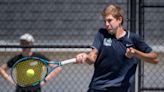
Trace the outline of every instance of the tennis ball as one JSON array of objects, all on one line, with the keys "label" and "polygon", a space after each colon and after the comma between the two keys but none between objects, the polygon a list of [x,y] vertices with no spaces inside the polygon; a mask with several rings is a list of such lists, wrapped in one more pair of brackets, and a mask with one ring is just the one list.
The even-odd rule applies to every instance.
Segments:
[{"label": "tennis ball", "polygon": [[35,74],[34,70],[33,69],[29,69],[26,71],[26,75],[29,77],[33,77]]}]

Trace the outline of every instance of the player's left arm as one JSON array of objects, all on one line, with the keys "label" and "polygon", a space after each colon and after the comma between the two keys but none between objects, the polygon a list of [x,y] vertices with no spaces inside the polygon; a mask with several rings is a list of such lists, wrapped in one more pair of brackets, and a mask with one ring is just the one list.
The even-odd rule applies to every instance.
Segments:
[{"label": "player's left arm", "polygon": [[[47,81],[51,80],[52,78],[56,76],[61,72],[62,68],[60,67],[58,67],[55,69],[49,74],[48,75],[45,79]],[[58,65],[52,64],[48,65],[52,68]]]},{"label": "player's left arm", "polygon": [[[51,73],[46,76],[45,80],[40,83],[42,86],[46,84],[45,83],[53,79],[53,77],[57,76],[60,72],[62,69],[61,67],[58,67],[51,72]],[[37,56],[48,61],[49,61],[51,60],[44,55],[40,53],[36,53],[40,56]],[[49,67],[52,68],[58,65],[54,64],[49,64]]]},{"label": "player's left arm", "polygon": [[[53,70],[50,74],[47,75],[44,82],[46,82],[50,80],[54,77],[59,74],[62,69],[61,67],[57,67],[57,68]],[[49,61],[51,60],[44,55],[40,54],[40,58],[44,59],[48,61]],[[49,67],[52,68],[58,66],[55,64],[49,64]]]},{"label": "player's left arm", "polygon": [[[58,67],[51,72],[51,73],[46,76],[45,80],[41,82],[42,87],[46,82],[50,81],[61,72],[62,68],[63,67]],[[54,68],[52,67],[58,66],[54,64],[50,64],[49,67]]]},{"label": "player's left arm", "polygon": [[129,57],[136,57],[144,61],[151,63],[157,64],[158,62],[157,57],[157,53],[153,52],[153,49],[145,42],[143,37],[141,37],[137,34],[131,34],[131,38],[134,44],[135,49],[134,47],[133,49],[133,47],[127,48],[126,52],[126,56]]},{"label": "player's left arm", "polygon": [[152,51],[147,53],[143,52],[131,47],[132,48],[128,48],[126,51],[126,56],[130,58],[132,57],[136,57],[144,61],[151,63],[157,64],[159,61],[157,59],[157,53],[156,53]]}]

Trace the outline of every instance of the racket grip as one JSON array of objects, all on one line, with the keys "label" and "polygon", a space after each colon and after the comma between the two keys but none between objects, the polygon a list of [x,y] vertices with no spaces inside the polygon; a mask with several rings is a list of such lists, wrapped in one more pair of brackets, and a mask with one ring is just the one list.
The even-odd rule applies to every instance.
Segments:
[{"label": "racket grip", "polygon": [[71,63],[75,63],[76,62],[76,58],[71,58],[73,59],[69,59],[67,60],[61,61],[61,65],[70,64]]}]

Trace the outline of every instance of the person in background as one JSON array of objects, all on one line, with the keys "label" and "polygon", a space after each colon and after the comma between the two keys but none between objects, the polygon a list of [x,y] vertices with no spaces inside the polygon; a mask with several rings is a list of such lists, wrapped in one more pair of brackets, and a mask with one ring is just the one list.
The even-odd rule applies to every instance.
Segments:
[{"label": "person in background", "polygon": [[[39,53],[34,52],[30,49],[32,48],[22,48],[22,52],[20,54],[16,55],[12,58],[5,64],[1,65],[0,70],[1,76],[6,80],[14,84],[13,80],[12,79],[10,75],[10,74],[7,73],[9,69],[10,68],[19,60],[25,57],[38,57],[46,60],[50,60],[48,58],[43,55]],[[22,87],[18,85],[15,84],[16,86],[16,91],[14,92],[41,92],[41,85],[43,85],[45,84],[45,82],[51,79],[59,73],[61,69],[61,67],[57,68],[59,69],[56,69],[52,72],[46,77],[45,81],[42,81],[40,84],[40,85],[37,85],[33,87],[34,86],[26,87]],[[29,46],[33,45],[34,41],[34,37],[30,34],[28,33],[23,34],[20,38],[20,45],[23,46]],[[52,68],[55,65],[51,65]]]},{"label": "person in background", "polygon": [[148,44],[146,44],[142,37],[141,37],[137,34],[128,31],[124,29],[122,25],[124,21],[123,11],[118,5],[114,5],[112,4],[110,5],[109,5],[103,10],[102,15],[104,21],[105,27],[106,28],[100,28],[95,36],[92,46],[91,45],[92,49],[89,53],[78,53],[76,57],[77,63],[81,63],[94,64],[94,73],[91,81],[89,87],[88,92],[133,92],[135,91],[130,91],[131,85],[132,87],[132,82],[134,79],[136,69],[138,61],[140,60],[151,63],[156,64],[158,63],[157,56],[157,55]]}]

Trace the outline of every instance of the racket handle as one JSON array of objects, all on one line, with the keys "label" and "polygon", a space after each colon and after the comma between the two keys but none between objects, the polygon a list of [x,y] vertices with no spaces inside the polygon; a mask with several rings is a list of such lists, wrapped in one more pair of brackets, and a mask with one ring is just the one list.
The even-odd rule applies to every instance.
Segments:
[{"label": "racket handle", "polygon": [[76,62],[76,58],[71,58],[73,59],[69,59],[67,60],[61,61],[61,65],[63,65],[71,63],[75,63]]}]

